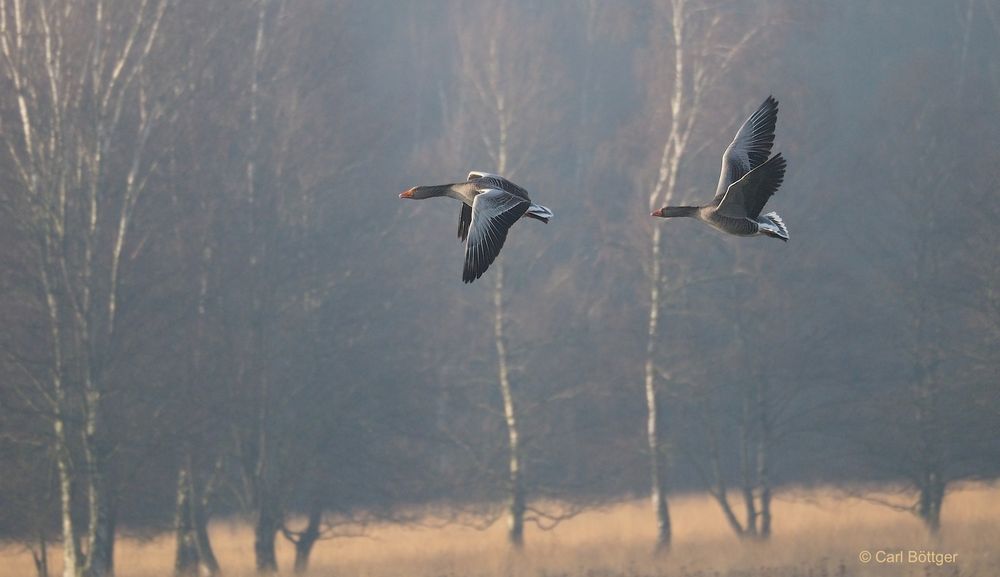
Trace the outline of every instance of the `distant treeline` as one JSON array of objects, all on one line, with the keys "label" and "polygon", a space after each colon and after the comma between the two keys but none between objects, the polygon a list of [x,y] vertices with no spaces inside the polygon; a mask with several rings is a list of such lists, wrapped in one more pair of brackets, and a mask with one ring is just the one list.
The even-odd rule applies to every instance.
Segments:
[{"label": "distant treeline", "polygon": [[[681,490],[709,490],[736,535],[760,539],[771,534],[771,495],[787,484],[891,482],[902,490],[891,506],[914,511],[935,532],[952,483],[1000,475],[1000,253],[997,249],[1000,108],[1000,10],[988,2],[890,3],[803,1],[474,2],[109,0],[0,0],[0,436],[0,536],[31,546],[45,574],[45,548],[60,546],[67,575],[111,576],[115,534],[176,532],[178,574],[219,570],[205,526],[213,516],[244,515],[253,522],[257,568],[274,572],[276,539],[292,540],[302,570],[315,543],[377,519],[408,522],[413,506],[434,505],[480,524],[504,518],[516,547],[528,522],[547,529],[585,509],[624,497],[653,495],[659,544],[670,542],[669,494]],[[789,224],[789,243],[725,237],[703,226],[648,217],[661,204],[696,204],[714,192],[722,152],[741,122],[770,93],[780,101],[775,149],[789,159],[785,182],[770,204]],[[457,182],[473,169],[503,173],[556,213],[550,224],[516,225],[499,259],[476,284],[463,285],[454,202],[401,203],[396,194],[415,185]],[[285,525],[294,513],[308,524]]]}]

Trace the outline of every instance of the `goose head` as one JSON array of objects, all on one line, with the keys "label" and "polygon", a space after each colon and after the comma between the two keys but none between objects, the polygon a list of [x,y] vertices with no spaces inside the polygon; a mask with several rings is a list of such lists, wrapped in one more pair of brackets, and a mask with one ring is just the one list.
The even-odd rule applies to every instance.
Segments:
[{"label": "goose head", "polygon": [[454,185],[448,184],[446,185],[424,186],[419,186],[413,187],[399,194],[399,198],[408,199],[423,199],[448,195],[450,188]]},{"label": "goose head", "polygon": [[651,216],[664,218],[679,217],[694,217],[699,209],[699,207],[681,206],[666,206],[658,210],[651,212]]}]

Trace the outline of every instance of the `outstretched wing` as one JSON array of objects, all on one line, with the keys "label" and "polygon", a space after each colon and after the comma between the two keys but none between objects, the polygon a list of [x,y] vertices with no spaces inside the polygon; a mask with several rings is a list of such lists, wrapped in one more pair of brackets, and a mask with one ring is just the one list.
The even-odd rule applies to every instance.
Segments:
[{"label": "outstretched wing", "polygon": [[529,209],[530,203],[506,191],[499,189],[489,189],[475,196],[472,207],[472,216],[466,244],[465,261],[463,272],[463,282],[469,283],[480,277],[494,261],[504,244],[509,228]]},{"label": "outstretched wing", "polygon": [[717,212],[722,215],[731,217],[756,219],[769,198],[775,193],[783,181],[786,165],[785,159],[779,153],[759,166],[753,169],[737,181],[730,185],[724,197],[718,206]]},{"label": "outstretched wing", "polygon": [[774,142],[778,102],[770,95],[751,116],[746,120],[737,133],[733,141],[727,148],[723,156],[720,178],[712,205],[718,206],[732,184],[763,163],[767,159]]}]

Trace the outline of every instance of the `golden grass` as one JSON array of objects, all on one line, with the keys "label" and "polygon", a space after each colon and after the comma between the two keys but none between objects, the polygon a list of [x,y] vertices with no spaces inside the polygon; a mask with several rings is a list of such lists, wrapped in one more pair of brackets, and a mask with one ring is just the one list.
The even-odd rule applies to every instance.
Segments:
[{"label": "golden grass", "polygon": [[[949,494],[944,507],[942,536],[935,542],[914,516],[865,501],[841,498],[828,489],[782,491],[774,503],[774,537],[767,543],[738,542],[726,525],[716,504],[706,495],[675,496],[670,502],[675,528],[674,545],[667,555],[651,555],[654,530],[651,512],[645,501],[634,501],[579,516],[549,532],[527,529],[525,551],[514,555],[506,548],[502,523],[484,531],[458,526],[430,529],[385,524],[370,528],[368,537],[319,542],[314,553],[310,575],[317,577],[330,575],[367,577],[510,576],[583,577],[655,575],[694,577],[768,575],[776,577],[811,576],[1000,576],[1000,486],[970,485]],[[143,543],[123,538],[116,548],[118,577],[158,577],[171,575],[174,542],[169,534]],[[252,536],[247,526],[237,522],[217,522],[212,525],[213,543],[227,576],[238,577],[253,574]],[[957,561],[939,566],[922,563],[860,563],[859,552],[890,552],[920,550],[957,554]],[[29,555],[9,548],[0,555],[0,577],[27,577],[34,573]],[[279,562],[284,573],[289,573],[293,552],[284,541],[279,547]],[[59,569],[58,550],[51,561],[54,576]]]}]

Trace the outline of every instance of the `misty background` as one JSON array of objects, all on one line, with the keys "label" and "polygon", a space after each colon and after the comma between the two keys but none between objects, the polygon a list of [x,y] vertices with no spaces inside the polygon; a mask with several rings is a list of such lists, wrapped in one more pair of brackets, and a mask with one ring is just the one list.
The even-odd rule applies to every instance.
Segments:
[{"label": "misty background", "polygon": [[[0,533],[37,549],[61,539],[67,566],[110,575],[115,535],[176,531],[195,563],[206,563],[202,529],[211,517],[243,516],[254,525],[258,567],[273,566],[275,538],[308,542],[378,518],[410,523],[412,506],[430,505],[487,523],[505,516],[547,527],[587,507],[649,494],[652,463],[654,492],[711,491],[737,535],[769,535],[768,501],[782,486],[832,484],[858,495],[870,484],[899,488],[896,508],[913,509],[934,532],[950,486],[1000,474],[1000,254],[996,247],[1000,150],[1000,7],[983,0],[924,2],[598,2],[106,1],[0,0],[0,464]],[[723,151],[742,122],[771,93],[780,101],[775,146],[789,161],[784,184],[768,204],[788,223],[790,242],[728,237],[693,222],[649,218],[661,204],[699,204],[713,195]],[[455,237],[459,205],[448,200],[400,201],[398,193],[413,186],[461,181],[472,169],[502,173],[555,213],[552,223],[518,222],[493,268],[471,286],[459,282],[464,249]],[[285,523],[296,514],[315,519],[316,535]]]}]

